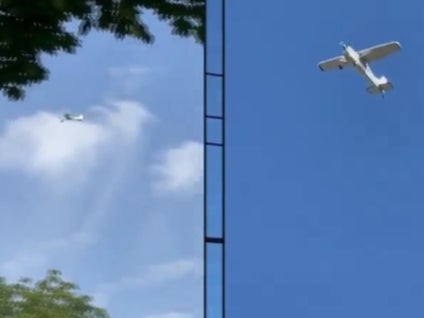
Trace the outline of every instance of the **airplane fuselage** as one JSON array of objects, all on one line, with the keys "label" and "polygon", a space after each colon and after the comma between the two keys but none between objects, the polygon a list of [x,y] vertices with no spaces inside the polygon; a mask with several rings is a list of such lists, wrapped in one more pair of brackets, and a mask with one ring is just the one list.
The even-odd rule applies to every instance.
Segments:
[{"label": "airplane fuselage", "polygon": [[64,122],[65,120],[70,121],[83,121],[84,118],[83,115],[78,115],[64,114],[61,120],[61,122]]},{"label": "airplane fuselage", "polygon": [[367,63],[361,60],[359,53],[349,46],[344,47],[344,57],[353,64],[353,65],[370,83],[374,86],[379,87],[380,81],[379,83],[379,78],[374,74]]},{"label": "airplane fuselage", "polygon": [[400,50],[401,47],[399,42],[393,41],[370,47],[357,51],[349,45],[342,42],[339,43],[343,48],[342,54],[322,61],[318,63],[318,66],[321,71],[325,71],[332,70],[337,68],[341,69],[352,66],[370,83],[370,86],[366,88],[366,91],[371,94],[381,94],[384,98],[385,93],[393,88],[393,84],[384,76],[377,77],[370,68],[369,63],[382,58],[396,51]]}]

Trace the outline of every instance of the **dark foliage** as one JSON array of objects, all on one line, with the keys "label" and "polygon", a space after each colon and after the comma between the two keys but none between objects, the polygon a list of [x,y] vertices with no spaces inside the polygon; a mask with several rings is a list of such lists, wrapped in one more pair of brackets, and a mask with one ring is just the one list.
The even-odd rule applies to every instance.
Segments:
[{"label": "dark foliage", "polygon": [[[25,87],[48,79],[48,70],[41,64],[40,57],[42,53],[54,55],[60,52],[74,53],[80,45],[81,36],[88,34],[92,30],[102,31],[111,33],[118,39],[129,37],[135,38],[146,44],[153,44],[154,38],[142,19],[143,13],[148,10],[152,12],[160,19],[169,23],[173,34],[184,37],[194,37],[198,43],[204,44],[205,38],[205,0],[56,0],[0,0],[0,90],[11,100],[23,99],[25,95]],[[73,34],[65,29],[65,23],[74,20],[80,21],[79,33]]]}]

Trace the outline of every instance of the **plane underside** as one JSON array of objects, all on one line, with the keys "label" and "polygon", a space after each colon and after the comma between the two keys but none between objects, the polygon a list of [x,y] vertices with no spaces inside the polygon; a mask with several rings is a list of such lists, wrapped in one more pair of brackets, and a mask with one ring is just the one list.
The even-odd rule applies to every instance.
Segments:
[{"label": "plane underside", "polygon": [[359,51],[354,50],[351,46],[341,43],[343,50],[343,54],[339,56],[323,61],[318,64],[319,68],[323,71],[335,69],[344,69],[348,67],[353,67],[366,78],[371,85],[366,89],[369,94],[380,94],[384,95],[387,91],[393,89],[393,85],[385,76],[377,77],[373,72],[369,66],[370,62],[380,59],[399,50],[401,47],[398,42],[389,42]]}]

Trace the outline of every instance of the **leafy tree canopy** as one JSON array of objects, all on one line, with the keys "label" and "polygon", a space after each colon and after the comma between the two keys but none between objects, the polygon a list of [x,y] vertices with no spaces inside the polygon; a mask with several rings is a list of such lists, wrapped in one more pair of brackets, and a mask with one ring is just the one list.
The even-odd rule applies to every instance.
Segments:
[{"label": "leafy tree canopy", "polygon": [[[92,30],[111,32],[118,39],[129,37],[137,39],[146,44],[152,44],[155,38],[141,18],[143,13],[148,10],[152,12],[160,19],[169,23],[174,34],[184,37],[194,37],[199,43],[203,44],[205,40],[205,0],[0,0],[0,91],[11,100],[19,100],[24,98],[25,94],[24,87],[41,82],[48,79],[48,70],[41,64],[40,57],[42,53],[53,55],[61,52],[74,53],[80,45],[81,36],[88,34]],[[75,34],[65,30],[65,23],[73,20],[80,21],[79,32]]]},{"label": "leafy tree canopy", "polygon": [[108,318],[109,316],[106,310],[96,307],[91,304],[91,298],[86,295],[80,295],[76,293],[78,287],[72,283],[62,280],[60,271],[50,270],[45,278],[34,283],[29,279],[22,279],[17,283],[7,284],[5,280],[0,277],[0,317],[5,318]]}]

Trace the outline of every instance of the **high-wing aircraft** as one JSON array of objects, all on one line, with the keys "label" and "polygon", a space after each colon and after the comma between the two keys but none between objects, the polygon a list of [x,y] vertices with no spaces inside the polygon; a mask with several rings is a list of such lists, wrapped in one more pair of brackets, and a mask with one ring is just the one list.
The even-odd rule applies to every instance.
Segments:
[{"label": "high-wing aircraft", "polygon": [[369,65],[372,62],[383,58],[401,49],[400,42],[393,41],[371,47],[358,51],[354,49],[349,45],[342,42],[340,44],[343,48],[343,54],[339,56],[319,62],[318,67],[323,71],[332,70],[337,68],[339,69],[343,69],[347,67],[352,66],[358,70],[368,81],[372,85],[367,88],[367,92],[371,94],[382,94],[383,98],[385,93],[393,88],[393,84],[384,76],[378,77],[373,73]]},{"label": "high-wing aircraft", "polygon": [[76,115],[68,114],[64,114],[61,120],[61,122],[64,122],[65,120],[74,121],[83,121],[84,118],[83,115]]}]

